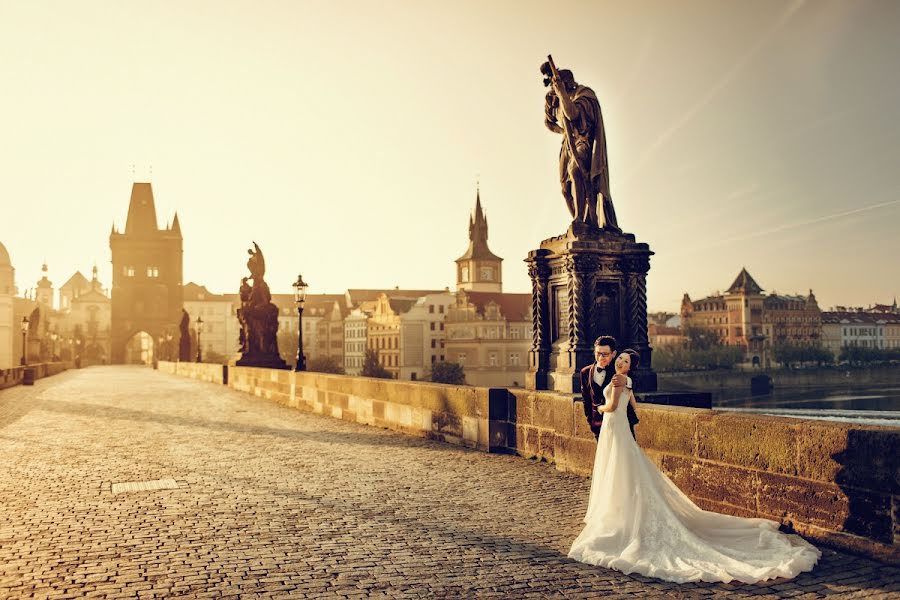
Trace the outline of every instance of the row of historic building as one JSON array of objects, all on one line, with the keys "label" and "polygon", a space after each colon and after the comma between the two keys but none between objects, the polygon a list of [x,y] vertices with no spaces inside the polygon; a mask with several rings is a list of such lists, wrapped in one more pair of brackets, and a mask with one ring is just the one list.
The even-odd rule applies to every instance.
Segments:
[{"label": "row of historic building", "polygon": [[[203,360],[229,360],[237,351],[240,327],[236,315],[241,303],[237,294],[215,294],[196,282],[182,285],[181,228],[176,214],[171,224],[159,229],[150,183],[134,183],[124,232],[113,227],[110,236],[113,270],[112,290],[98,282],[96,266],[90,281],[78,272],[56,291],[44,268],[44,276],[24,298],[15,294],[14,271],[5,249],[0,245],[0,369],[19,363],[22,347],[18,324],[25,318],[36,324],[27,335],[29,361],[78,356],[83,364],[135,362],[178,358],[183,310],[187,315],[192,360],[199,349]],[[307,295],[303,316],[303,342],[306,359],[332,358],[349,374],[361,374],[367,348],[375,351],[380,364],[396,379],[426,380],[432,365],[440,361],[463,364],[468,384],[487,386],[523,385],[531,341],[531,294],[510,294],[502,292],[502,259],[489,251],[487,222],[478,192],[469,225],[469,246],[456,263],[457,280],[455,290],[349,289],[343,294]],[[299,317],[292,294],[273,294],[272,301],[279,309],[279,345],[286,360],[293,361],[297,346]]]},{"label": "row of historic building", "polygon": [[[0,243],[0,369],[18,364],[24,354],[31,360],[77,357],[83,364],[135,362],[177,358],[185,320],[192,359],[199,353],[208,361],[229,360],[238,349],[238,294],[216,294],[197,283],[182,284],[182,231],[177,214],[165,227],[158,227],[151,184],[134,183],[124,231],[110,230],[113,281],[109,290],[98,279],[95,266],[90,281],[78,271],[55,291],[45,263],[41,280],[21,298],[16,291],[14,271],[8,252]],[[330,358],[350,374],[361,373],[367,350],[374,350],[382,367],[397,379],[416,380],[427,378],[432,365],[441,361],[462,364],[469,384],[488,386],[523,385],[532,337],[531,295],[502,292],[502,260],[488,248],[488,225],[478,192],[468,230],[469,246],[456,263],[455,290],[349,289],[342,294],[308,295],[303,316],[304,352],[308,359]],[[900,348],[900,313],[896,305],[822,311],[811,289],[807,295],[767,293],[744,268],[726,291],[695,300],[685,293],[679,314],[655,313],[648,316],[650,344],[655,348],[683,345],[688,328],[699,328],[714,334],[722,343],[745,348],[748,364],[769,364],[769,351],[778,344],[821,345],[838,355],[843,347]],[[286,360],[293,361],[299,336],[297,311],[292,294],[274,294],[272,300],[279,310],[279,345]],[[31,325],[27,335],[22,337],[20,325],[25,318]],[[204,323],[198,333],[198,318]]]},{"label": "row of historic building", "polygon": [[742,269],[727,290],[694,300],[685,292],[679,315],[660,313],[650,316],[649,334],[651,345],[658,348],[685,344],[688,328],[697,328],[713,334],[723,344],[742,347],[746,350],[747,361],[753,364],[769,364],[769,352],[776,345],[822,346],[838,357],[843,347],[856,346],[884,349],[900,348],[900,311],[895,300],[892,305],[877,305],[866,308],[837,307],[829,311],[821,311],[812,289],[807,295],[766,293],[746,269]]}]

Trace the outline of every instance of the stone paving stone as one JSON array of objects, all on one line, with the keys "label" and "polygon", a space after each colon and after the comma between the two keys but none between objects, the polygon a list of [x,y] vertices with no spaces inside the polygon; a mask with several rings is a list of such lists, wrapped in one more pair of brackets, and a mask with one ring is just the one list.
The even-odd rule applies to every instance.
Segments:
[{"label": "stone paving stone", "polygon": [[[0,392],[0,598],[171,598],[175,597],[292,598],[900,598],[900,569],[826,549],[817,569],[794,580],[741,584],[674,584],[577,563],[565,557],[587,504],[588,480],[558,472],[550,465],[513,456],[491,455],[293,410],[220,386],[131,367],[99,367],[66,373]],[[112,483],[172,478],[179,489],[111,494]]]}]

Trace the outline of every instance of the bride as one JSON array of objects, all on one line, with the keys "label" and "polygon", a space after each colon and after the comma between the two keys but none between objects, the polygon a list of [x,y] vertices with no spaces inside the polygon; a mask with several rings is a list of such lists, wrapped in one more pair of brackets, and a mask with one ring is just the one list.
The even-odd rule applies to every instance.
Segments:
[{"label": "bride", "polygon": [[[584,529],[575,540],[567,556],[578,561],[680,583],[689,581],[728,582],[734,580],[749,583],[780,577],[789,578],[812,569],[821,555],[820,551],[798,536],[780,533],[778,522],[761,518],[743,518],[705,511],[696,506],[643,452],[630,433],[626,411],[628,404],[636,405],[632,391],[623,387],[616,389],[609,385],[604,391],[605,405],[599,408],[606,413],[598,440]],[[639,355],[630,349],[620,354],[615,363],[616,372],[624,375],[639,364]]]}]

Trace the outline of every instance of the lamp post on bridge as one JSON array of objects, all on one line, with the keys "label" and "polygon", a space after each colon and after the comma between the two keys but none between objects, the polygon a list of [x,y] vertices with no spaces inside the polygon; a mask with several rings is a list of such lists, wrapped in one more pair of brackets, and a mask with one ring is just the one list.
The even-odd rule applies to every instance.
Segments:
[{"label": "lamp post on bridge", "polygon": [[294,371],[306,371],[305,358],[303,351],[303,339],[302,316],[306,294],[308,286],[302,279],[302,275],[298,274],[298,278],[296,282],[292,284],[294,291],[298,312],[298,349]]},{"label": "lamp post on bridge", "polygon": [[21,324],[21,330],[22,334],[23,346],[22,355],[20,363],[23,366],[27,365],[27,357],[26,353],[27,347],[27,334],[29,327],[29,321],[27,317],[23,317]]},{"label": "lamp post on bridge", "polygon": [[197,329],[197,342],[198,346],[197,349],[196,362],[198,363],[202,362],[201,343],[201,334],[203,326],[203,321],[201,316],[198,316],[196,323]]}]

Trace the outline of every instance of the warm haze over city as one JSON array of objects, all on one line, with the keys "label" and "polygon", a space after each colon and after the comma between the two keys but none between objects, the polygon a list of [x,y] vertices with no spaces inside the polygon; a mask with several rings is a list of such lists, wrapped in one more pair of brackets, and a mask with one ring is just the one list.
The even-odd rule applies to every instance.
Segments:
[{"label": "warm haze over city", "polygon": [[888,1],[832,2],[285,2],[1,2],[0,7],[0,127],[4,142],[0,148],[0,237],[10,253],[20,291],[33,286],[45,261],[56,284],[97,264],[101,280],[110,282],[110,226],[124,227],[132,181],[152,181],[161,226],[177,211],[184,237],[184,282],[195,281],[217,292],[236,293],[251,239],[264,249],[272,291],[287,292],[300,271],[315,293],[340,293],[349,287],[437,289],[455,285],[454,261],[467,247],[467,226],[479,180],[493,251],[504,259],[504,291],[530,291],[523,258],[545,238],[563,233],[570,219],[558,187],[559,138],[542,126],[544,93],[539,67],[548,54],[596,92],[605,118],[612,193],[620,225],[654,250],[648,282],[649,309],[677,311],[683,292],[703,296],[725,288],[745,266],[768,292],[816,294],[822,307],[890,302],[900,290],[900,240],[900,77],[900,3]]}]

